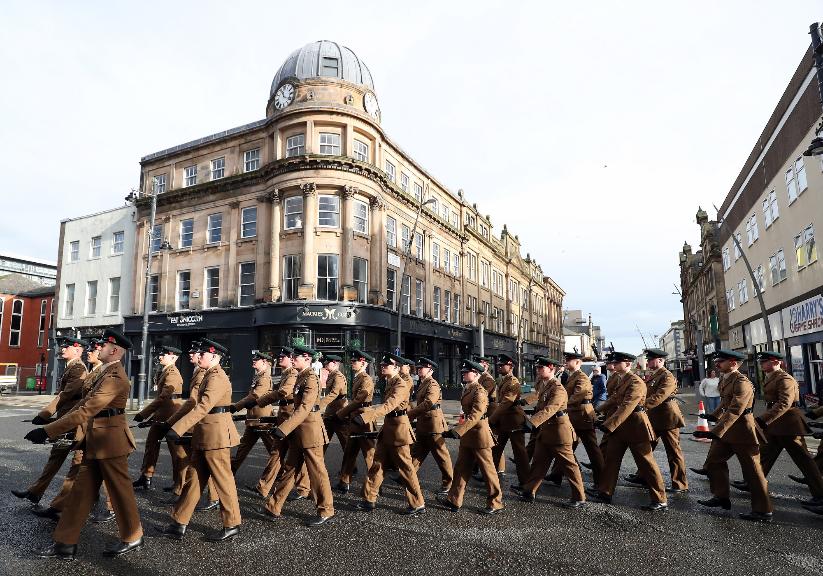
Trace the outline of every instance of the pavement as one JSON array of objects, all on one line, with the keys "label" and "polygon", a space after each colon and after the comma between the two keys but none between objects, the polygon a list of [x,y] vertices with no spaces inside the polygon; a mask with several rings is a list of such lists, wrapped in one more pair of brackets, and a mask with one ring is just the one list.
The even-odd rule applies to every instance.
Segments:
[{"label": "pavement", "polygon": [[[0,575],[13,574],[109,575],[147,576],[162,573],[181,575],[284,573],[289,574],[473,574],[660,575],[748,575],[759,572],[774,575],[820,574],[823,558],[819,543],[823,533],[823,517],[804,512],[799,501],[810,496],[804,487],[787,480],[786,475],[797,471],[784,453],[769,476],[776,518],[772,525],[754,524],[736,518],[738,512],[749,511],[748,495],[732,490],[732,512],[707,511],[695,501],[709,496],[707,480],[689,472],[690,494],[670,498],[668,513],[648,513],[639,508],[649,500],[646,491],[620,483],[612,505],[592,504],[576,512],[560,507],[570,497],[566,483],[560,488],[542,487],[536,504],[523,503],[511,496],[510,486],[517,481],[512,470],[503,480],[506,510],[490,518],[476,512],[485,505],[484,487],[471,481],[463,509],[453,514],[438,506],[432,492],[439,486],[439,471],[429,458],[419,470],[429,513],[413,519],[398,515],[406,503],[401,489],[388,480],[375,512],[368,514],[354,510],[362,480],[362,462],[350,496],[335,495],[336,518],[316,530],[302,525],[315,514],[311,502],[287,503],[282,520],[272,524],[256,518],[252,509],[263,501],[241,489],[242,532],[232,543],[210,544],[202,536],[220,526],[219,511],[195,513],[183,544],[159,538],[155,527],[169,522],[168,495],[159,488],[170,483],[170,459],[163,447],[155,481],[157,489],[136,495],[146,533],[146,547],[116,560],[102,557],[103,548],[118,537],[115,524],[85,525],[76,562],[36,559],[31,552],[49,543],[53,522],[32,516],[27,502],[14,498],[8,490],[26,487],[40,472],[50,449],[21,440],[32,425],[20,421],[33,415],[50,397],[27,397],[24,401],[0,397],[0,550]],[[255,482],[265,464],[264,449],[259,443],[238,473],[238,487]],[[688,466],[700,467],[709,445],[684,438],[683,445]],[[147,429],[135,429],[139,450],[129,458],[131,477],[137,478]],[[340,463],[340,448],[335,439],[327,452],[327,464],[334,484]],[[42,500],[45,505],[59,488],[67,463]],[[655,454],[667,483],[670,477],[661,446]],[[623,461],[623,475],[635,469],[629,454]],[[685,393],[686,412],[693,412],[694,398]],[[741,478],[738,463],[731,461],[732,478]],[[448,440],[453,459],[457,455],[457,441]],[[446,403],[446,411],[457,417],[451,403]],[[577,457],[588,461],[581,446]],[[689,430],[696,419],[688,417]]]}]

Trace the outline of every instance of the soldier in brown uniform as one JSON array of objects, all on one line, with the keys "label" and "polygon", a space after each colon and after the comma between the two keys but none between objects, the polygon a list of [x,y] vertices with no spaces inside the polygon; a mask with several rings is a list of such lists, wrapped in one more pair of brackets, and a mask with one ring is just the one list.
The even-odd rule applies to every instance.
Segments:
[{"label": "soldier in brown uniform", "polygon": [[567,408],[568,395],[565,388],[553,375],[558,362],[549,358],[542,357],[536,359],[535,363],[539,380],[541,384],[534,415],[525,424],[536,439],[534,456],[527,482],[516,490],[524,501],[534,502],[536,494],[554,459],[569,481],[572,493],[569,507],[576,508],[582,506],[585,501],[584,487],[579,467],[576,462],[573,450],[573,444],[576,438],[574,429],[568,417]]},{"label": "soldier in brown uniform", "polygon": [[[474,361],[482,366],[484,370],[480,378],[480,383],[486,391],[489,399],[487,411],[490,416],[493,413],[497,405],[497,395],[495,378],[489,371],[491,359],[485,356],[475,355],[473,358]],[[476,463],[472,476],[479,481],[484,481],[484,477]],[[501,470],[505,468],[505,462],[503,462]]]},{"label": "soldier in brown uniform", "polygon": [[299,371],[293,393],[294,411],[273,431],[273,435],[281,442],[290,442],[289,450],[281,472],[278,476],[273,495],[266,499],[265,508],[260,508],[256,511],[265,518],[273,521],[280,518],[282,508],[295,483],[296,474],[305,466],[311,489],[315,496],[316,502],[317,518],[307,523],[308,526],[320,526],[334,516],[333,498],[328,475],[324,460],[324,447],[329,440],[319,412],[319,380],[312,367],[312,359],[317,353],[312,349],[302,346],[294,346],[294,367]]},{"label": "soldier in brown uniform", "polygon": [[135,448],[135,443],[124,414],[131,386],[121,361],[131,343],[122,334],[113,330],[106,330],[103,335],[104,344],[98,355],[104,364],[91,392],[71,412],[42,428],[36,428],[25,436],[34,443],[42,443],[86,424],[83,461],[71,492],[71,503],[65,507],[57,526],[52,535],[53,543],[36,554],[41,557],[74,558],[81,531],[97,498],[102,482],[106,483],[117,520],[120,542],[105,549],[104,554],[108,556],[119,556],[143,546],[143,533],[135,497],[128,470],[128,456]]},{"label": "soldier in brown uniform", "polygon": [[[662,440],[666,453],[672,481],[671,486],[667,491],[675,494],[688,492],[685,461],[680,444],[680,429],[686,425],[677,401],[677,381],[672,373],[666,369],[664,363],[668,353],[660,349],[646,349],[647,369],[652,372],[647,380],[647,391],[645,408],[655,434],[652,449],[656,448],[658,441]],[[636,473],[625,477],[627,481],[640,485],[645,485],[645,481]]]},{"label": "soldier in brown uniform", "polygon": [[441,408],[442,396],[440,385],[432,376],[437,365],[432,359],[421,357],[416,364],[419,380],[415,407],[409,410],[407,414],[410,421],[416,421],[416,440],[411,449],[411,454],[414,467],[418,470],[430,452],[441,473],[441,488],[437,493],[446,495],[451,486],[453,477],[452,461],[445,441],[441,435],[447,428],[444,415]]},{"label": "soldier in brown uniform", "polygon": [[741,360],[745,359],[745,355],[733,351],[721,349],[716,352],[715,362],[723,376],[720,387],[721,401],[715,412],[706,419],[717,422],[709,432],[695,431],[694,437],[711,438],[712,442],[704,466],[708,472],[713,498],[697,501],[704,506],[731,509],[729,494],[729,474],[727,462],[732,456],[737,456],[745,479],[750,487],[752,507],[752,512],[739,514],[742,519],[764,522],[770,522],[772,518],[772,507],[765,478],[760,463],[759,430],[752,414],[754,398],[754,386],[738,369]]},{"label": "soldier in brown uniform", "polygon": [[[86,367],[82,361],[82,356],[86,342],[79,339],[68,337],[63,337],[60,342],[61,356],[67,363],[61,378],[56,397],[32,419],[32,424],[43,425],[53,416],[59,419],[77,405],[83,397],[83,386],[87,372]],[[50,452],[48,460],[42,472],[35,482],[25,490],[12,490],[12,494],[17,497],[37,504],[72,450],[54,445]]]},{"label": "soldier in brown uniform", "polygon": [[209,479],[213,479],[221,510],[223,529],[206,537],[209,542],[220,542],[238,535],[241,519],[237,491],[231,468],[231,448],[238,445],[239,437],[230,413],[232,387],[228,377],[220,365],[221,357],[228,352],[222,345],[207,339],[202,339],[199,344],[199,367],[204,370],[203,380],[197,388],[192,390],[191,399],[166,422],[166,438],[176,443],[187,431],[192,430],[190,459],[189,464],[193,471],[172,511],[173,522],[164,527],[163,535],[173,539],[181,540],[198,502],[203,487]]},{"label": "soldier in brown uniform", "polygon": [[610,503],[617,483],[621,465],[626,449],[630,450],[638,467],[639,474],[646,480],[652,502],[642,508],[651,511],[664,511],[668,509],[665,488],[662,476],[653,456],[651,442],[655,436],[645,411],[645,401],[646,387],[642,379],[630,371],[631,362],[635,360],[635,356],[626,353],[614,352],[612,358],[619,380],[614,389],[613,395],[615,410],[604,422],[598,424],[598,428],[609,436],[607,443],[604,467],[596,490],[587,490],[593,501]]},{"label": "soldier in brown uniform", "polygon": [[[339,370],[343,358],[336,354],[324,354],[322,362],[328,373],[324,391],[318,403],[323,411],[323,420],[329,440],[336,434],[342,450],[345,454],[345,449],[348,438],[348,432],[346,422],[336,418],[336,414],[347,405],[347,383],[345,377]],[[324,451],[329,447],[325,444]]]},{"label": "soldier in brown uniform", "polygon": [[272,384],[271,373],[273,362],[272,356],[264,352],[258,351],[252,351],[252,366],[254,373],[249,393],[242,399],[230,407],[231,414],[246,408],[246,418],[245,429],[236,452],[231,462],[232,473],[235,474],[253,448],[259,438],[261,439],[268,453],[271,454],[277,447],[277,441],[269,434],[258,430],[248,420],[271,416],[273,411],[271,406],[257,407],[257,400],[272,391]]},{"label": "soldier in brown uniform", "polygon": [[[766,377],[763,393],[767,411],[754,419],[765,433],[767,442],[761,446],[761,465],[764,476],[768,476],[769,472],[784,449],[807,480],[813,499],[803,505],[823,515],[823,509],[818,509],[823,503],[823,477],[808,452],[804,436],[810,432],[799,406],[799,385],[793,377],[781,369],[780,364],[784,356],[772,351],[757,352],[757,358]],[[732,482],[735,487],[745,491],[749,490],[747,482]]]},{"label": "soldier in brown uniform", "polygon": [[511,441],[513,455],[515,462],[519,486],[524,484],[529,474],[529,459],[526,449],[524,423],[526,418],[520,402],[521,388],[519,380],[514,376],[513,371],[514,360],[506,354],[499,354],[497,363],[498,369],[501,374],[496,383],[497,406],[489,417],[489,425],[496,435],[497,443],[493,450],[494,461],[499,474],[503,473],[504,467],[503,456],[506,444]]},{"label": "soldier in brown uniform", "polygon": [[[182,351],[172,346],[160,346],[159,363],[162,368],[155,373],[154,382],[157,394],[153,401],[134,416],[134,421],[141,422],[153,416],[145,444],[145,449],[140,478],[133,483],[134,488],[151,489],[152,481],[160,451],[160,446],[166,430],[161,424],[173,415],[183,404],[182,396],[183,379],[175,364]],[[180,496],[184,479],[181,474],[181,466],[186,464],[187,456],[184,448],[167,440],[166,442],[171,456],[173,472],[173,494]]]},{"label": "soldier in brown uniform", "polygon": [[410,447],[415,441],[415,436],[407,415],[411,390],[409,385],[399,374],[400,366],[405,360],[393,354],[386,354],[381,361],[381,374],[387,379],[383,405],[358,409],[358,413],[352,419],[353,423],[360,426],[375,422],[380,416],[384,417],[384,423],[378,435],[373,463],[368,471],[363,491],[364,500],[356,506],[365,512],[374,510],[380,487],[384,478],[384,470],[389,463],[393,463],[397,469],[405,489],[408,506],[403,514],[415,516],[425,512],[425,503],[420,487],[416,471],[411,458]]},{"label": "soldier in brown uniform", "polygon": [[354,375],[351,396],[351,401],[336,413],[336,418],[347,424],[349,437],[344,452],[342,460],[339,481],[336,487],[341,493],[345,494],[349,492],[351,479],[355,466],[358,452],[362,452],[366,470],[371,469],[375,450],[376,440],[365,437],[350,438],[352,434],[362,435],[376,430],[375,424],[371,422],[360,425],[350,421],[351,415],[357,411],[371,406],[374,390],[374,384],[367,372],[368,364],[375,359],[361,350],[350,350],[351,358],[351,365]]},{"label": "soldier in brown uniform", "polygon": [[492,451],[495,441],[488,423],[488,394],[479,381],[486,368],[476,362],[465,360],[461,366],[464,384],[461,400],[461,406],[464,416],[464,422],[443,433],[443,438],[456,438],[460,440],[454,475],[454,480],[447,496],[438,495],[436,499],[450,511],[456,512],[462,507],[466,485],[476,462],[479,467],[487,486],[487,497],[486,506],[481,512],[488,515],[497,514],[504,509],[499,479],[493,459]]}]

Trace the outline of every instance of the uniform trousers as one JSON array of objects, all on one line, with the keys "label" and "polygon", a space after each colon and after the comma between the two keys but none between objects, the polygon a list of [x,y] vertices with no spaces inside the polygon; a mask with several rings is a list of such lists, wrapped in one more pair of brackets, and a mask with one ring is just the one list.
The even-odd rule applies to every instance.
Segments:
[{"label": "uniform trousers", "polygon": [[242,435],[237,449],[231,463],[232,473],[235,473],[243,463],[255,445],[258,439],[262,440],[269,456],[276,447],[276,439],[267,433],[263,433],[247,423],[243,435]]},{"label": "uniform trousers", "polygon": [[[336,434],[342,450],[345,452],[345,448],[348,441],[349,432],[347,423],[346,422],[334,417],[324,417],[323,422],[326,428],[327,434],[330,441],[333,437]],[[324,445],[324,453],[328,448],[329,444]]]},{"label": "uniform trousers", "polygon": [[448,490],[452,484],[453,476],[453,470],[451,458],[445,440],[439,435],[431,435],[427,433],[418,432],[416,435],[416,441],[411,448],[411,456],[415,468],[417,471],[430,453],[435,461],[441,473],[441,484],[442,488]]},{"label": "uniform trousers", "polygon": [[[282,440],[278,440],[272,436],[273,446],[269,453],[269,457],[266,465],[257,485],[257,490],[264,498],[269,496],[283,468],[289,449],[289,443],[287,439]],[[310,480],[306,473],[304,468],[300,467],[296,479],[296,491],[305,497],[310,493]]]},{"label": "uniform trousers", "polygon": [[[60,491],[51,502],[49,506],[54,509],[62,511],[66,505],[79,473],[83,459],[83,450],[75,450],[69,470],[66,475]],[[111,500],[104,482],[102,487],[106,500],[106,508],[111,511],[112,509]]]},{"label": "uniform trousers", "polygon": [[809,453],[803,436],[783,436],[771,435],[766,433],[767,443],[761,447],[760,457],[763,475],[768,476],[769,472],[783,450],[785,450],[806,479],[812,496],[816,498],[823,498],[823,477]]},{"label": "uniform trousers", "polygon": [[133,542],[142,537],[143,532],[132,483],[128,469],[128,456],[124,455],[116,458],[100,459],[84,458],[71,491],[71,504],[64,508],[59,521],[53,533],[53,540],[63,544],[74,545],[78,543],[81,531],[87,520],[92,508],[97,500],[101,485],[105,482],[109,489],[112,507],[116,515],[119,537],[122,542]]},{"label": "uniform trousers", "polygon": [[363,497],[370,502],[376,502],[384,477],[385,469],[388,464],[393,464],[398,471],[402,484],[405,488],[405,494],[409,508],[419,508],[425,505],[417,474],[412,459],[409,445],[395,446],[387,442],[378,440],[373,461],[366,478],[363,489]]},{"label": "uniform trousers", "polygon": [[[593,484],[598,485],[605,464],[602,446],[598,444],[596,432],[594,429],[575,429],[575,433],[577,437],[572,444],[572,453],[574,454],[578,445],[582,442],[589,459],[591,467]],[[561,467],[560,460],[555,460],[554,466],[552,467],[550,477],[560,480],[563,474]]]},{"label": "uniform trousers", "polygon": [[[184,479],[180,492],[175,492],[175,495],[180,496],[186,484],[191,483],[196,475],[195,470],[190,466],[191,454],[191,445],[182,445],[185,452],[185,459],[180,461],[181,473]],[[211,502],[217,501],[219,497],[212,478],[210,477],[207,482],[208,496],[208,500]]]},{"label": "uniform trousers", "polygon": [[772,506],[768,492],[767,483],[760,464],[760,453],[758,444],[735,444],[727,443],[722,440],[714,439],[711,444],[704,466],[708,473],[710,484],[710,490],[715,497],[728,499],[730,490],[729,479],[728,460],[733,456],[737,456],[745,481],[749,484],[752,506],[752,511],[764,513],[772,512]]},{"label": "uniform trousers", "polygon": [[468,447],[460,445],[454,471],[454,479],[448,495],[448,500],[454,505],[458,507],[462,506],[467,483],[475,466],[479,469],[486,483],[487,493],[486,507],[493,509],[499,509],[503,507],[503,501],[498,474],[494,461],[491,447],[482,448]]},{"label": "uniform trousers", "polygon": [[497,435],[497,443],[492,450],[493,460],[498,471],[503,471],[505,470],[503,457],[506,443],[510,441],[514,458],[518,480],[521,485],[525,482],[529,472],[529,459],[525,444],[525,431],[515,431],[499,432]]},{"label": "uniform trousers", "polygon": [[[159,456],[161,444],[164,438],[165,432],[164,428],[154,425],[149,428],[145,444],[145,450],[141,470],[141,474],[148,478],[152,478],[154,474]],[[166,443],[170,453],[172,464],[173,486],[173,492],[179,495],[182,490],[182,486],[185,479],[185,468],[187,460],[187,454],[184,447],[167,439]]]},{"label": "uniform trousers", "polygon": [[54,477],[59,471],[71,451],[70,448],[65,448],[54,446],[51,450],[47,462],[40,475],[28,489],[31,494],[35,495],[39,498],[44,494]]},{"label": "uniform trousers", "polygon": [[192,449],[189,465],[192,472],[189,476],[190,480],[184,485],[182,493],[173,507],[172,517],[176,523],[187,525],[199,501],[203,486],[211,479],[214,484],[216,495],[215,500],[220,500],[221,516],[224,527],[232,527],[241,524],[241,518],[238,497],[234,477],[231,470],[231,451],[229,447],[210,450]]},{"label": "uniform trousers", "polygon": [[656,503],[663,503],[667,501],[664,482],[659,469],[654,459],[650,440],[633,443],[630,443],[609,433],[605,456],[605,464],[598,485],[599,491],[610,496],[614,494],[623,458],[627,449],[631,452],[638,469],[638,473],[646,482],[652,501]]},{"label": "uniform trousers", "polygon": [[663,442],[669,466],[671,478],[671,489],[682,490],[688,489],[688,483],[684,456],[680,444],[680,428],[666,430],[653,430],[656,437],[652,442],[652,450],[656,449],[659,440]]},{"label": "uniform trousers", "polygon": [[274,493],[266,499],[265,506],[268,511],[275,515],[280,515],[284,504],[295,483],[299,473],[306,479],[308,488],[313,494],[318,516],[325,517],[334,516],[333,498],[328,474],[325,464],[322,446],[303,448],[292,442],[281,471],[274,487]]},{"label": "uniform trousers", "polygon": [[365,438],[349,438],[344,450],[339,477],[339,481],[344,484],[350,484],[356,463],[358,451],[362,453],[366,471],[370,469],[373,462],[376,446],[376,440]]},{"label": "uniform trousers", "polygon": [[[585,501],[584,486],[581,473],[571,444],[550,444],[537,439],[535,443],[535,449],[528,479],[521,487],[524,494],[536,494],[554,460],[553,473],[556,469],[569,480],[572,501]],[[533,434],[534,438],[539,435]]]}]

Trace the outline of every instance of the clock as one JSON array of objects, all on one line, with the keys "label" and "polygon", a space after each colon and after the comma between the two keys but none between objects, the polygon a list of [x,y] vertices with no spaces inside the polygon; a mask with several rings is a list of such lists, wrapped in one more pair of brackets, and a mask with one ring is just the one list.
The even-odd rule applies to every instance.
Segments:
[{"label": "clock", "polygon": [[289,83],[286,83],[279,87],[274,96],[274,105],[277,110],[283,109],[293,102],[295,94],[295,89],[293,85]]},{"label": "clock", "polygon": [[368,91],[364,96],[364,107],[367,113],[376,119],[379,119],[379,110],[378,103],[376,97],[373,92]]}]

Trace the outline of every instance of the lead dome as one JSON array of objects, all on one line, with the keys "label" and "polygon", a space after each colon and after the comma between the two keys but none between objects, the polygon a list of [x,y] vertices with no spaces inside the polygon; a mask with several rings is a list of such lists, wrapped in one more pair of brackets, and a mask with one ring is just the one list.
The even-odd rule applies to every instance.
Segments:
[{"label": "lead dome", "polygon": [[322,40],[307,44],[294,52],[287,58],[275,75],[271,85],[270,96],[274,95],[278,87],[286,80],[291,78],[299,80],[314,78],[335,78],[364,86],[370,90],[374,91],[374,86],[371,74],[367,66],[352,50],[333,41]]}]

